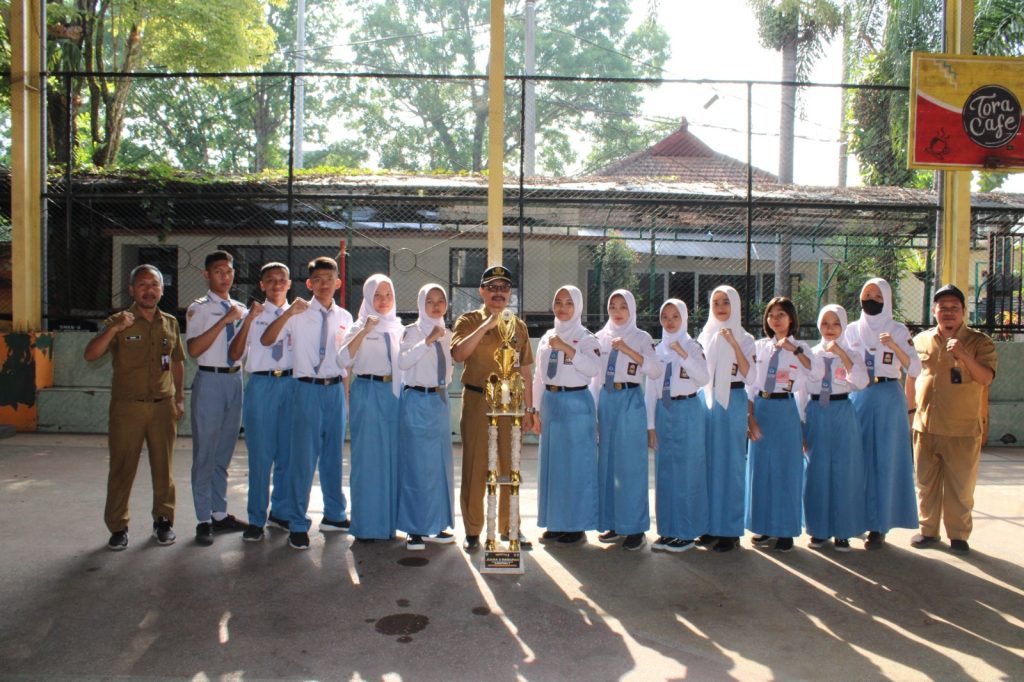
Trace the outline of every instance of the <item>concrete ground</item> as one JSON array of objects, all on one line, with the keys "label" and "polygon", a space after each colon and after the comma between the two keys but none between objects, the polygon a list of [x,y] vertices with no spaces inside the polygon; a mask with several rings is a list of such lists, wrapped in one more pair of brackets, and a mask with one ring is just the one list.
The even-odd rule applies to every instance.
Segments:
[{"label": "concrete ground", "polygon": [[[180,439],[176,453],[179,541],[171,547],[158,547],[149,534],[149,476],[142,463],[132,500],[131,544],[126,552],[108,552],[102,516],[106,470],[106,437],[26,434],[0,441],[0,605],[0,679],[246,679],[530,680],[781,679],[1024,679],[1024,450],[993,449],[984,453],[978,487],[971,555],[961,558],[942,548],[920,551],[907,545],[913,531],[894,531],[883,551],[867,552],[857,540],[851,553],[806,549],[806,536],[789,555],[745,547],[726,555],[697,549],[680,555],[627,551],[595,542],[573,548],[536,546],[522,576],[481,576],[477,556],[468,556],[457,546],[428,545],[426,552],[407,552],[402,542],[354,545],[348,536],[316,532],[321,500],[314,496],[311,552],[289,550],[284,534],[273,530],[263,544],[242,543],[239,535],[218,536],[212,548],[195,546],[189,484],[190,441]],[[536,451],[530,447],[524,467],[524,532],[536,538]],[[244,445],[241,441],[229,474],[230,511],[244,517],[247,472]]]}]

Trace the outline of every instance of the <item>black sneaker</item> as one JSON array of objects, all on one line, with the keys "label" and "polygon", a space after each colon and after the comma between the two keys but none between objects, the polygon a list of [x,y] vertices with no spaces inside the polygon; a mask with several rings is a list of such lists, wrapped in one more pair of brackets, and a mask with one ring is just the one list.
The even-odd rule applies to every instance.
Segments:
[{"label": "black sneaker", "polygon": [[243,541],[250,542],[261,542],[264,538],[264,528],[250,524],[243,532],[242,537]]},{"label": "black sneaker", "polygon": [[621,548],[628,551],[636,551],[642,548],[646,541],[645,535],[641,533],[636,534],[631,534],[626,537]]},{"label": "black sneaker", "polygon": [[652,551],[660,551],[665,550],[668,544],[676,538],[660,536],[652,543],[651,547]]},{"label": "black sneaker", "polygon": [[766,546],[771,544],[774,539],[772,536],[764,535],[754,535],[751,541],[754,546]]},{"label": "black sneaker", "polygon": [[209,546],[213,544],[213,528],[211,522],[197,523],[196,530],[196,543],[203,546]]},{"label": "black sneaker", "polygon": [[851,547],[848,539],[842,539],[836,538],[833,543],[833,549],[838,552],[851,552]]},{"label": "black sneaker", "polygon": [[176,535],[173,530],[171,521],[164,517],[158,517],[153,526],[153,535],[156,539],[158,544],[166,546],[173,544],[176,540]]},{"label": "black sneaker", "polygon": [[704,534],[699,537],[695,540],[695,544],[699,547],[708,547],[714,545],[718,539],[717,537],[709,534]]},{"label": "black sneaker", "polygon": [[289,534],[288,545],[292,548],[298,550],[308,550],[310,546],[309,534],[305,532],[290,532]]},{"label": "black sneaker", "polygon": [[267,526],[271,528],[275,528],[280,530],[287,531],[289,530],[289,521],[273,515],[269,515],[267,523]]},{"label": "black sneaker", "polygon": [[479,535],[467,535],[463,543],[463,549],[468,552],[472,552],[478,550],[480,546]]},{"label": "black sneaker", "polygon": [[128,548],[128,530],[126,527],[125,529],[112,533],[107,544],[107,548],[112,551],[122,551]]},{"label": "black sneaker", "polygon": [[950,540],[950,550],[955,553],[960,554],[967,554],[971,551],[968,542],[965,540]]},{"label": "black sneaker", "polygon": [[413,535],[411,534],[407,536],[406,545],[406,550],[417,551],[421,551],[425,549],[425,543],[423,537],[419,535]]},{"label": "black sneaker", "polygon": [[714,551],[722,553],[734,550],[738,544],[738,538],[734,537],[719,537],[717,542],[712,550]]},{"label": "black sneaker", "polygon": [[664,547],[667,552],[679,553],[687,551],[695,547],[695,543],[693,540],[678,538],[674,538]]},{"label": "black sneaker", "polygon": [[919,533],[913,536],[910,542],[911,546],[917,549],[923,549],[931,547],[939,543],[940,538],[936,536],[929,536]]},{"label": "black sneaker", "polygon": [[229,514],[220,520],[212,519],[212,527],[213,531],[218,533],[241,532],[246,528],[247,524],[240,522],[237,518]]},{"label": "black sneaker", "polygon": [[877,531],[870,531],[867,539],[865,542],[865,548],[869,550],[877,550],[882,548],[885,543],[885,534]]},{"label": "black sneaker", "polygon": [[789,537],[779,537],[776,541],[774,545],[774,550],[782,552],[788,552],[792,551],[794,543],[793,538]]},{"label": "black sneaker", "polygon": [[819,549],[825,546],[828,542],[828,538],[820,538],[811,536],[808,547],[814,549]]},{"label": "black sneaker", "polygon": [[541,542],[554,541],[558,541],[562,536],[566,534],[565,532],[557,531],[550,531],[550,530],[543,533],[540,539]]},{"label": "black sneaker", "polygon": [[575,532],[569,532],[561,533],[557,541],[557,544],[567,546],[580,544],[586,542],[586,534],[582,531]]},{"label": "black sneaker", "polygon": [[613,530],[610,530],[598,536],[598,541],[605,543],[612,543],[616,541],[622,537]]},{"label": "black sneaker", "polygon": [[[532,550],[533,547],[532,542],[527,539],[524,535],[520,534],[518,540],[520,544],[520,549],[524,551]],[[502,542],[508,543],[510,541],[510,537],[507,533],[503,533],[500,537]]]},{"label": "black sneaker", "polygon": [[341,532],[346,533],[349,531],[351,523],[349,519],[337,520],[332,520],[325,518],[323,518],[320,523],[319,528],[321,533],[330,532]]},{"label": "black sneaker", "polygon": [[427,542],[442,544],[453,544],[455,540],[454,534],[443,531],[435,535],[431,536],[425,536],[424,539]]}]

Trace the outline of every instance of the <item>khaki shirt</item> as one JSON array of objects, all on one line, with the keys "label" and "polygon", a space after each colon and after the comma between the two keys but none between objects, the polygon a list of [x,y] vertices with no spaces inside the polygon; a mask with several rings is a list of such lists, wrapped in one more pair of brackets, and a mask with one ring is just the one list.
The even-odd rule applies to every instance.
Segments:
[{"label": "khaki shirt", "polygon": [[[947,351],[937,327],[919,333],[912,341],[921,360],[922,370],[916,380],[915,389],[917,406],[913,426],[913,430],[936,435],[967,437],[982,435],[984,410],[984,387],[973,379],[961,364]],[[955,335],[965,351],[981,364],[995,372],[998,360],[994,344],[988,336],[970,328],[964,323]],[[962,384],[952,384],[952,369],[959,366]]]},{"label": "khaki shirt", "polygon": [[[135,316],[135,322],[127,329],[115,335],[109,346],[113,362],[112,399],[133,400],[151,400],[174,397],[175,390],[171,368],[172,362],[184,362],[184,353],[177,320],[172,316],[157,309],[153,322],[146,321],[134,304],[127,309]],[[105,326],[113,325],[113,315],[104,322]]]},{"label": "khaki shirt", "polygon": [[[474,351],[465,361],[461,381],[463,385],[483,387],[489,375],[499,370],[493,356],[500,344],[500,338],[496,329],[491,329],[486,332]],[[488,319],[490,313],[482,306],[480,309],[464,314],[457,319],[453,327],[452,348],[469,336]],[[522,319],[517,318],[517,330],[513,342],[519,354],[519,366],[529,366],[534,362],[532,349],[529,342],[527,326]]]}]

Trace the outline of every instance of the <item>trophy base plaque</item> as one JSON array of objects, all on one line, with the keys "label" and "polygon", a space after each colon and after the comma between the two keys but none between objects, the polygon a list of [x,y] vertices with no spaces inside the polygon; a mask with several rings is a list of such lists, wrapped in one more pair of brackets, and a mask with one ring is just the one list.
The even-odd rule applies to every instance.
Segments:
[{"label": "trophy base plaque", "polygon": [[487,550],[484,554],[480,570],[481,573],[504,574],[524,574],[522,551],[501,550]]}]

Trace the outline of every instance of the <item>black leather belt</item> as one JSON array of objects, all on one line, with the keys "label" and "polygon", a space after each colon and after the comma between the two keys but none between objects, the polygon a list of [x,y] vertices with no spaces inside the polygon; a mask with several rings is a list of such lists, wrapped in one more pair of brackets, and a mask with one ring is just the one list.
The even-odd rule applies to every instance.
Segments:
[{"label": "black leather belt", "polygon": [[546,390],[552,392],[569,392],[585,390],[589,387],[587,385],[581,386],[570,387],[554,385],[545,385]]},{"label": "black leather belt", "polygon": [[424,393],[438,393],[443,391],[445,389],[436,386],[432,387],[416,386],[407,385],[403,388],[407,390],[412,390]]},{"label": "black leather belt", "polygon": [[730,385],[730,389],[745,389],[747,385],[743,382],[731,382]]},{"label": "black leather belt", "polygon": [[251,372],[252,375],[279,377],[290,377],[293,373],[293,369],[280,369],[276,370],[256,371]]},{"label": "black leather belt", "polygon": [[695,397],[698,394],[694,393],[690,394],[674,396],[670,399],[674,401],[680,400],[684,400]]},{"label": "black leather belt", "polygon": [[362,374],[358,374],[357,378],[373,381],[388,383],[392,382],[392,375],[382,375]]},{"label": "black leather belt", "polygon": [[627,382],[613,382],[613,390],[621,390],[635,388],[639,387],[641,385],[639,383]]},{"label": "black leather belt", "polygon": [[484,392],[483,388],[471,385],[465,384],[464,383],[464,388],[470,391],[483,394],[482,393]]},{"label": "black leather belt", "polygon": [[888,377],[875,377],[872,383],[881,383],[894,381],[898,381],[898,378]]},{"label": "black leather belt", "polygon": [[769,399],[773,400],[780,399],[786,399],[791,398],[792,394],[788,392],[780,392],[770,393],[763,391],[759,391],[758,396],[764,399]]},{"label": "black leather belt", "polygon": [[[830,400],[849,400],[849,394],[845,393],[835,394],[830,395]],[[809,398],[813,401],[818,401],[821,395],[812,394]]]},{"label": "black leather belt", "polygon": [[135,402],[150,403],[159,403],[168,398],[166,397],[160,397],[158,398],[134,399]]},{"label": "black leather belt", "polygon": [[335,385],[343,381],[343,377],[339,376],[327,378],[305,377],[297,377],[298,381],[308,383],[325,386]]},{"label": "black leather belt", "polygon": [[237,365],[232,367],[199,366],[198,369],[203,372],[232,374],[238,372],[241,367]]}]

